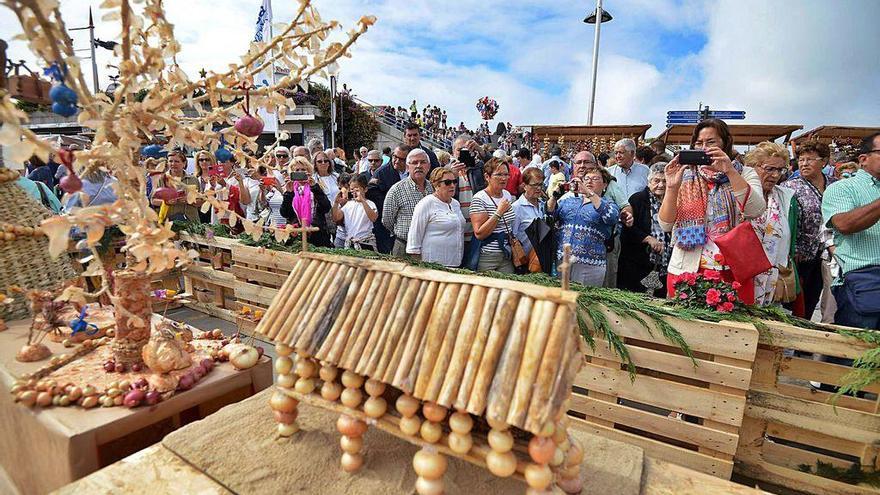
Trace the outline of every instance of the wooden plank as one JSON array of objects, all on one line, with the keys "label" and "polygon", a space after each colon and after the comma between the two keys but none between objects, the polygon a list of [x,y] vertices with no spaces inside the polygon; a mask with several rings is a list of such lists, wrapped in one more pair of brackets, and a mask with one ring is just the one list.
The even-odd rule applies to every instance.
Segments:
[{"label": "wooden plank", "polygon": [[637,446],[642,448],[648,456],[681,465],[697,471],[728,479],[733,471],[733,462],[715,458],[697,452],[674,446],[626,432],[598,425],[576,418],[569,418],[572,427],[607,438]]},{"label": "wooden plank", "polygon": [[799,328],[779,322],[764,321],[769,331],[762,333],[760,340],[761,344],[775,347],[786,348],[832,356],[854,359],[867,350],[871,349],[872,345],[858,339],[847,337],[828,331],[821,331]]},{"label": "wooden plank", "polygon": [[784,425],[773,422],[768,422],[766,432],[768,436],[812,446],[818,447],[822,449],[858,457],[862,455],[865,445],[861,443],[851,441],[838,438],[818,432],[814,432],[788,425]]},{"label": "wooden plank", "polygon": [[815,475],[761,461],[742,461],[738,459],[735,466],[737,474],[785,487],[795,487],[800,491],[816,495],[877,495],[877,489],[873,487],[847,484]]},{"label": "wooden plank", "polygon": [[252,284],[242,283],[238,283],[234,290],[236,298],[254,302],[268,307],[277,293],[278,289],[263,287]]},{"label": "wooden plank", "polygon": [[308,252],[297,255],[312,259],[317,259],[359,267],[371,270],[392,273],[398,273],[405,277],[451,284],[467,284],[513,291],[525,295],[541,300],[551,300],[558,303],[575,305],[578,294],[572,291],[565,291],[559,288],[549,287],[543,287],[517,281],[496,279],[482,276],[432,270],[403,263],[356,258],[337,255],[330,255]]},{"label": "wooden plank", "polygon": [[239,245],[235,245],[232,249],[232,259],[235,264],[249,264],[261,266],[288,273],[292,270],[297,260],[297,254]]},{"label": "wooden plank", "polygon": [[231,322],[236,322],[236,312],[229,309],[219,308],[211,304],[207,304],[198,302],[189,302],[184,304],[185,307]]},{"label": "wooden plank", "polygon": [[[780,374],[790,377],[810,381],[815,381],[827,384],[840,385],[843,383],[842,376],[852,371],[852,367],[826,362],[818,361],[790,356],[787,356],[782,359],[782,363],[780,369]],[[863,391],[874,393],[880,393],[880,385],[875,384],[864,388]]]},{"label": "wooden plank", "polygon": [[230,269],[234,277],[250,282],[258,282],[280,287],[288,277],[289,274],[272,272],[264,270],[237,265],[233,265]]},{"label": "wooden plank", "polygon": [[709,494],[740,495],[769,495],[768,493],[756,488],[727,481],[662,460],[645,455],[644,461],[642,490],[640,495],[705,495]]},{"label": "wooden plank", "polygon": [[593,363],[587,363],[576,377],[574,385],[604,394],[616,395],[623,398],[712,420],[731,425],[740,425],[745,407],[746,398],[639,374],[633,382],[626,371],[598,366]]},{"label": "wooden plank", "polygon": [[[665,318],[679,332],[690,347],[694,351],[740,359],[749,362],[754,361],[758,338],[758,332],[752,325],[735,322],[724,321],[719,323],[696,321],[688,321],[671,318]],[[648,325],[652,327],[651,332],[635,320],[617,315],[607,309],[603,310],[610,324],[621,336],[668,345],[668,341],[663,338],[661,332],[647,319]]]},{"label": "wooden plank", "polygon": [[[678,355],[628,344],[627,348],[634,363],[637,367],[649,369],[706,382],[719,384],[738,389],[747,390],[751,379],[752,371],[749,367],[732,366],[701,359],[696,360],[697,366],[686,356]],[[596,350],[590,350],[589,355],[611,361],[620,362],[619,356],[610,349],[607,341],[596,338]]]},{"label": "wooden plank", "polygon": [[601,418],[615,424],[623,425],[647,431],[699,446],[703,446],[729,454],[735,454],[737,447],[738,435],[675,419],[630,407],[577,394],[572,394],[570,401],[570,409],[586,415]]},{"label": "wooden plank", "polygon": [[[782,395],[825,404],[830,404],[834,394],[831,392],[821,391],[808,386],[780,383],[775,391]],[[836,399],[836,407],[871,413],[875,413],[876,405],[875,401],[848,396],[841,396]],[[762,388],[754,387],[753,390],[768,391]]]},{"label": "wooden plank", "polygon": [[239,240],[237,239],[220,237],[213,237],[211,240],[206,237],[192,234],[185,232],[178,232],[178,237],[181,241],[194,244],[226,250],[231,250],[233,246],[239,245]]},{"label": "wooden plank", "polygon": [[880,442],[880,416],[815,402],[780,395],[775,393],[752,390],[748,395],[746,414],[752,417],[818,432],[855,442],[869,443]]},{"label": "wooden plank", "polygon": [[817,461],[824,463],[830,464],[839,468],[847,469],[852,466],[853,462],[827,455],[777,443],[771,440],[766,440],[762,447],[762,457],[765,462],[779,466],[787,467],[791,469],[797,469],[802,465],[808,465],[815,469]]}]

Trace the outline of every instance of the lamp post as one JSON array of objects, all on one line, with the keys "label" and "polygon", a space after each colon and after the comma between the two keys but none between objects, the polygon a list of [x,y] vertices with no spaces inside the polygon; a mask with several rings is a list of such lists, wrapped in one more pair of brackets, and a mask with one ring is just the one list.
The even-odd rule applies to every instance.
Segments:
[{"label": "lamp post", "polygon": [[592,125],[594,113],[596,88],[600,33],[601,24],[613,20],[611,14],[602,9],[602,0],[597,0],[596,10],[584,19],[584,22],[588,24],[595,24],[595,34],[593,50],[591,90],[588,111],[588,125]]}]

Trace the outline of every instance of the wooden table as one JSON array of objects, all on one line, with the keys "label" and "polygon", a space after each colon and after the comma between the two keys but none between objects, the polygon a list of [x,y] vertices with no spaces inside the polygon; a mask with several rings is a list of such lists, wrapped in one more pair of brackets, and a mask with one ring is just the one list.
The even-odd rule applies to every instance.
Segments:
[{"label": "wooden table", "polygon": [[[9,330],[0,334],[0,446],[0,465],[17,490],[24,494],[41,494],[56,489],[157,442],[166,434],[181,426],[203,418],[224,406],[250,396],[272,384],[272,363],[266,356],[252,369],[237,372],[229,363],[220,363],[191,390],[177,394],[155,406],[131,409],[116,407],[85,410],[77,407],[37,409],[30,409],[14,402],[9,390],[18,375],[36,370],[47,362],[21,363],[15,360],[16,351],[26,342],[29,320],[8,322]],[[51,342],[45,342],[56,355],[71,350]],[[1,485],[0,492],[9,493]]]}]

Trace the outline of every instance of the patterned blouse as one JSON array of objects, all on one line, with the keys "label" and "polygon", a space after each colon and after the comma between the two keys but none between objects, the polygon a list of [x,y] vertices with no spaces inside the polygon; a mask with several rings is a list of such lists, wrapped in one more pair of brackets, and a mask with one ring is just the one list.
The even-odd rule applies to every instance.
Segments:
[{"label": "patterned blouse", "polygon": [[613,202],[606,198],[602,198],[598,209],[594,207],[591,201],[584,202],[583,197],[576,197],[572,196],[561,201],[556,211],[556,215],[559,221],[558,259],[562,259],[563,245],[567,243],[572,245],[572,262],[598,266],[607,265],[607,253],[605,245],[605,241],[611,237],[613,227],[617,223],[619,215],[619,207]]},{"label": "patterned blouse", "polygon": [[[798,228],[795,251],[795,255],[798,261],[810,261],[816,258],[824,247],[820,233],[822,225],[822,214],[821,210],[822,200],[822,195],[816,187],[806,179],[799,176],[785,182],[780,185],[793,190],[798,204],[799,215],[798,220]],[[827,187],[832,181],[823,175]]]}]

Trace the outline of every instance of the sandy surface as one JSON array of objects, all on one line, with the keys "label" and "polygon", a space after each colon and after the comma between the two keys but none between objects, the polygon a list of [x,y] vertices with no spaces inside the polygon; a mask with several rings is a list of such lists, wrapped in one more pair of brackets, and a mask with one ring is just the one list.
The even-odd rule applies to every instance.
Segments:
[{"label": "sandy surface", "polygon": [[[376,429],[368,429],[364,439],[365,465],[357,474],[350,475],[339,469],[339,435],[335,428],[336,414],[301,404],[298,422],[302,430],[290,438],[278,438],[268,404],[271,388],[251,398],[223,409],[207,418],[168,435],[163,441],[163,445],[232,491],[240,493],[279,494],[286,493],[375,495],[412,494],[416,476],[410,464],[417,448],[409,443]],[[586,456],[584,467],[585,493],[625,495],[640,493],[643,458],[642,451],[636,447],[593,436],[575,432],[584,445]],[[524,493],[527,485],[517,480],[496,478],[484,469],[450,457],[445,479],[448,494],[491,494]]]}]

